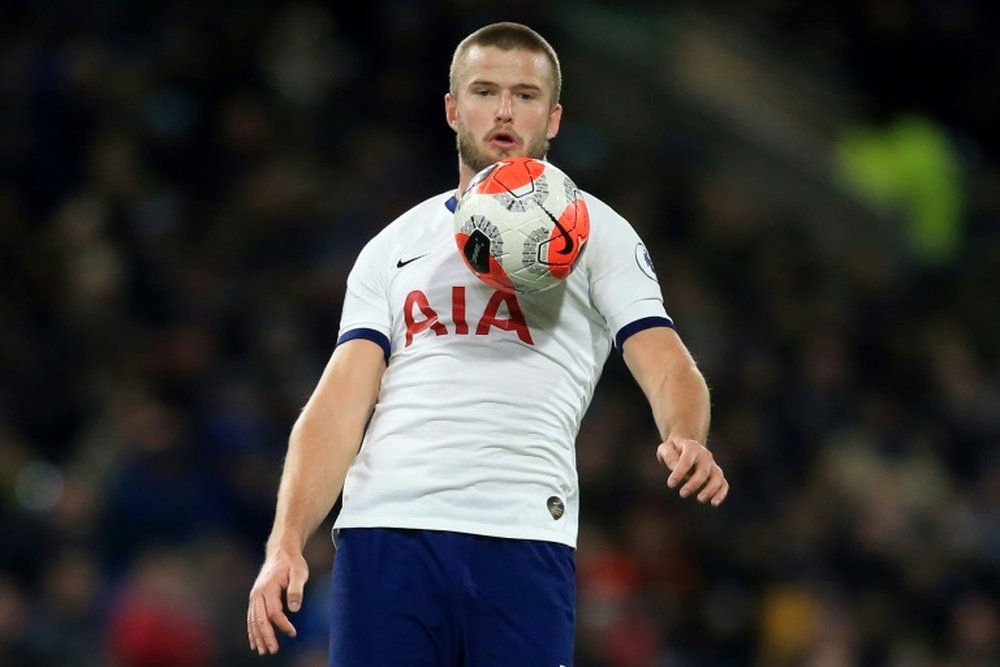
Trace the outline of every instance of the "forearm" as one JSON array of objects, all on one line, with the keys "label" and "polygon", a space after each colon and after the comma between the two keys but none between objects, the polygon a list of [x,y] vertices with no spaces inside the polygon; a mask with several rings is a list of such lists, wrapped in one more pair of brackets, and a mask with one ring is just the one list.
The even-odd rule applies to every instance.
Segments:
[{"label": "forearm", "polygon": [[706,445],[710,422],[710,395],[705,379],[693,361],[677,363],[664,370],[661,380],[649,392],[648,398],[661,439],[666,441],[671,435],[695,440]]},{"label": "forearm", "polygon": [[679,495],[686,498],[696,494],[698,502],[719,506],[724,500],[730,488],[723,472],[706,446],[710,420],[710,397],[706,381],[688,351],[674,330],[664,327],[654,327],[635,334],[625,341],[623,352],[626,363],[642,389],[651,407],[661,440],[656,450],[657,459],[671,471],[667,483],[672,489],[680,485]]},{"label": "forearm", "polygon": [[342,489],[348,468],[358,450],[367,423],[376,402],[384,366],[382,349],[371,342],[360,340],[346,343],[336,349],[316,388],[293,427],[279,489],[273,529],[267,546],[269,552],[280,547],[299,551],[329,513]]},{"label": "forearm", "polygon": [[347,470],[356,452],[361,435],[360,428],[350,420],[335,415],[321,416],[317,414],[321,409],[314,406],[307,406],[293,428],[279,488],[274,524],[267,546],[268,551],[283,547],[301,549],[329,513],[342,489]]},{"label": "forearm", "polygon": [[329,513],[342,489],[348,468],[358,449],[365,428],[377,400],[385,365],[383,347],[376,341],[356,338],[337,345],[314,391],[292,429],[278,492],[274,524],[266,546],[265,561],[250,594],[247,615],[248,635],[251,647],[262,655],[278,651],[274,627],[294,637],[297,631],[283,611],[286,603],[289,611],[296,612],[301,608],[303,589],[309,576],[309,566],[303,554],[306,543]]}]

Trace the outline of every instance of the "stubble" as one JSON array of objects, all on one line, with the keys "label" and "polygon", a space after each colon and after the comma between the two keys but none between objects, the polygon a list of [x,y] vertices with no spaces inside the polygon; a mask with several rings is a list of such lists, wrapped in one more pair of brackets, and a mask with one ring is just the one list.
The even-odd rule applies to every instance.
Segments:
[{"label": "stubble", "polygon": [[[507,151],[501,151],[497,154],[489,153],[479,148],[475,139],[470,132],[459,119],[457,127],[456,138],[458,152],[462,163],[469,167],[473,173],[477,173],[493,164],[500,159],[515,156],[515,152]],[[544,159],[548,152],[550,143],[544,136],[540,135],[526,144],[524,155],[536,159]]]}]

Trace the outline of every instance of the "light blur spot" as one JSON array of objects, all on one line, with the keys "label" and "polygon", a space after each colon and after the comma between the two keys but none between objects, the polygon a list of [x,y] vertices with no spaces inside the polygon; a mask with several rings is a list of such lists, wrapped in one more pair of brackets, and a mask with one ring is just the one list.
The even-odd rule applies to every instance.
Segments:
[{"label": "light blur spot", "polygon": [[62,474],[56,466],[44,460],[34,460],[23,466],[17,475],[15,483],[15,496],[19,504],[30,510],[41,512],[52,508],[61,496],[64,488],[64,483]]}]

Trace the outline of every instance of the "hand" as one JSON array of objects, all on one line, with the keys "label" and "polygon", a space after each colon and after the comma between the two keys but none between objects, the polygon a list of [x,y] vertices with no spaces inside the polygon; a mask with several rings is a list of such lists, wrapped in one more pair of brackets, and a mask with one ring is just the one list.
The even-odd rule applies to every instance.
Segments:
[{"label": "hand", "polygon": [[255,650],[261,655],[277,653],[278,644],[274,629],[275,626],[290,637],[295,637],[298,633],[284,612],[281,593],[285,593],[289,611],[297,612],[301,606],[304,586],[308,578],[308,566],[302,555],[279,550],[267,557],[249,595],[247,622],[248,637],[251,650]]},{"label": "hand", "polygon": [[686,498],[698,491],[697,499],[701,503],[711,502],[711,506],[719,506],[725,499],[728,493],[729,485],[720,466],[715,462],[712,454],[704,445],[693,439],[671,436],[657,448],[656,456],[671,471],[666,484],[672,489],[685,480],[679,491],[681,497]]}]

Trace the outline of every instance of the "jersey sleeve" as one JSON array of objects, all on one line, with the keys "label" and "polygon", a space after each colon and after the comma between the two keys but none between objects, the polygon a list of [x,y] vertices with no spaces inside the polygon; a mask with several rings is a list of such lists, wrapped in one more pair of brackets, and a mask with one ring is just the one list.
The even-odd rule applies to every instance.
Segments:
[{"label": "jersey sleeve", "polygon": [[348,277],[346,291],[337,342],[338,345],[349,340],[360,338],[370,340],[382,347],[387,363],[390,355],[391,319],[387,286],[387,266],[385,259],[389,255],[380,251],[380,246],[383,242],[383,236],[379,235],[369,241],[360,253]]},{"label": "jersey sleeve", "polygon": [[592,218],[592,237],[587,248],[591,298],[599,312],[603,315],[614,338],[615,345],[620,351],[624,341],[630,336],[645,329],[659,326],[674,327],[673,321],[666,313],[660,286],[649,254],[640,237],[629,223],[605,204],[589,196],[587,202]]}]

